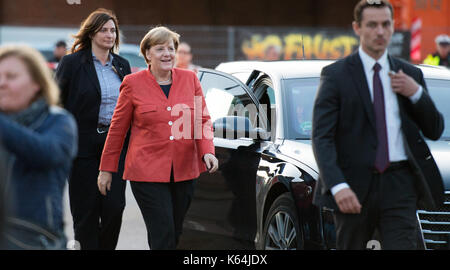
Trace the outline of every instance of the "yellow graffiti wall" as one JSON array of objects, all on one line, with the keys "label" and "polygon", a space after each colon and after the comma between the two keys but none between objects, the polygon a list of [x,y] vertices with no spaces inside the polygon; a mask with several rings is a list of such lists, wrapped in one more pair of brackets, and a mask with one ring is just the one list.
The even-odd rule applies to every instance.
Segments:
[{"label": "yellow graffiti wall", "polygon": [[241,49],[245,56],[250,60],[274,60],[281,59],[285,60],[296,59],[302,59],[304,53],[304,58],[309,59],[336,59],[344,57],[351,53],[359,43],[356,37],[349,35],[339,35],[330,37],[320,34],[311,35],[311,34],[292,33],[285,35],[267,35],[253,34],[250,38],[243,41],[241,45]]}]

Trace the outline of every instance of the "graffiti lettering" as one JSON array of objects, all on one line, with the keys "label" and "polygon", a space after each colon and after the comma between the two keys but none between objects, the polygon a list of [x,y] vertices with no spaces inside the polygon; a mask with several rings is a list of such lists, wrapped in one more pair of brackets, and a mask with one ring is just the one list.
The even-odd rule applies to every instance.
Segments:
[{"label": "graffiti lettering", "polygon": [[253,60],[259,59],[262,60],[271,60],[282,59],[286,60],[303,58],[303,48],[306,59],[335,59],[345,57],[351,53],[359,43],[358,39],[356,37],[349,35],[341,35],[330,38],[322,34],[310,35],[303,35],[299,33],[294,33],[283,36],[273,35],[262,36],[258,34],[252,35],[249,40],[244,40],[241,46],[242,51],[247,58]]}]

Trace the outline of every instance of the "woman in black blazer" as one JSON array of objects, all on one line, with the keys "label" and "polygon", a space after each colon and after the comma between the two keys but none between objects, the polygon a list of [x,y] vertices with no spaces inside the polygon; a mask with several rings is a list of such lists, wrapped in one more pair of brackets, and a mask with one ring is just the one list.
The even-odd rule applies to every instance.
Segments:
[{"label": "woman in black blazer", "polygon": [[73,114],[78,124],[79,146],[77,158],[74,162],[72,171],[69,181],[69,189],[70,205],[74,224],[75,240],[79,241],[82,249],[115,249],[120,231],[123,210],[125,206],[125,192],[126,182],[122,180],[123,167],[126,145],[122,152],[119,172],[113,175],[112,188],[106,197],[101,195],[97,187],[97,179],[100,160],[113,112],[116,105],[119,92],[119,88],[124,76],[131,73],[130,65],[127,60],[114,53],[119,44],[119,31],[117,19],[111,11],[103,9],[98,9],[89,15],[87,19],[83,22],[79,31],[75,36],[75,41],[70,54],[63,57],[58,67],[55,75],[61,90],[62,105]]}]

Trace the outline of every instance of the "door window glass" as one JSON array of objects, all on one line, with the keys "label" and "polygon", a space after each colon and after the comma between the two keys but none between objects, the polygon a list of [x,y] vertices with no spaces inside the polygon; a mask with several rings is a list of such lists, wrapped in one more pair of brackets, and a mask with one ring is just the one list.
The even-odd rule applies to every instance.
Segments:
[{"label": "door window glass", "polygon": [[[236,121],[236,116],[238,119],[238,123],[242,123],[245,125],[244,129],[249,130],[257,126],[257,116],[258,112],[255,104],[251,98],[247,93],[243,85],[228,77],[215,73],[211,73],[206,71],[200,75],[202,87],[204,93],[205,99],[211,119],[214,124],[218,121],[222,124],[231,125],[237,125],[232,121]],[[225,122],[229,120],[232,122]]]}]

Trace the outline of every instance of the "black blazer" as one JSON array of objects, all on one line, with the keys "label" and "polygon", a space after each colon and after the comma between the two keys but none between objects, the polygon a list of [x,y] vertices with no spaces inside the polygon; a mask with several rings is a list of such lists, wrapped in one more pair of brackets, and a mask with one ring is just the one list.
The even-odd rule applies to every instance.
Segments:
[{"label": "black blazer", "polygon": [[[313,117],[312,146],[319,169],[320,175],[313,202],[317,205],[338,209],[330,190],[333,186],[346,181],[358,197],[359,201],[363,202],[369,190],[376,150],[377,142],[374,111],[363,66],[358,52],[357,52],[322,69],[320,85],[314,104]],[[406,62],[389,56],[389,63],[392,70],[396,71],[400,69],[413,78],[423,87],[423,95],[416,104],[412,104],[409,99],[401,95],[397,95],[400,110],[401,124],[408,159],[414,169],[419,199],[419,207],[432,208],[437,205],[441,205],[443,201],[444,191],[442,178],[430,151],[421,134],[432,140],[437,140],[442,134],[444,127],[443,116],[436,108],[428,93],[421,70]]]},{"label": "black blazer", "polygon": [[[86,49],[64,56],[61,60],[56,71],[55,76],[61,91],[61,97],[62,105],[70,112],[74,115],[78,125],[79,143],[78,157],[85,157],[94,156],[99,154],[94,140],[97,128],[101,99],[101,91],[93,60],[91,49]],[[122,81],[126,75],[131,73],[131,69],[128,61],[117,54],[113,54],[113,59],[112,64],[116,71]]]}]

